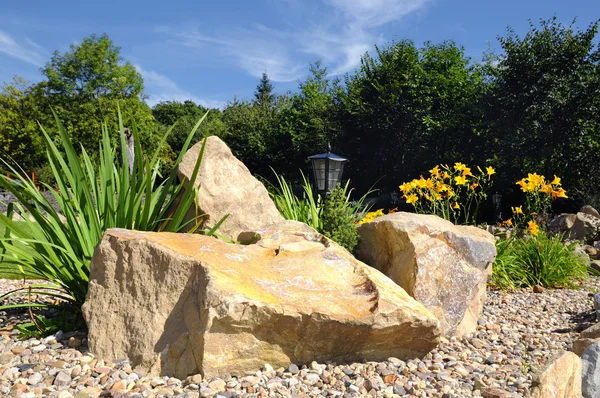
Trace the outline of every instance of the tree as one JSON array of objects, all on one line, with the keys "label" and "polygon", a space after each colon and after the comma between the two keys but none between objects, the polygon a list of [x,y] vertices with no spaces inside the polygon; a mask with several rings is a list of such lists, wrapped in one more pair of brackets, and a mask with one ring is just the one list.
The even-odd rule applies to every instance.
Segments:
[{"label": "tree", "polygon": [[268,104],[272,104],[275,98],[275,97],[272,93],[274,88],[269,79],[266,73],[267,72],[263,72],[261,79],[259,83],[256,88],[255,95],[254,93],[256,102],[260,105]]},{"label": "tree", "polygon": [[486,116],[489,122],[490,134],[496,144],[495,149],[503,163],[503,167],[515,181],[524,173],[533,172],[543,173],[547,176],[560,175],[568,187],[600,186],[600,47],[595,47],[594,42],[598,29],[598,21],[584,30],[575,29],[573,25],[564,26],[555,19],[541,20],[539,26],[530,22],[530,29],[524,37],[520,37],[510,28],[506,37],[499,37],[503,52],[489,68],[489,78],[491,85],[487,98]]},{"label": "tree", "polygon": [[42,137],[36,121],[39,117],[39,111],[31,93],[31,84],[16,76],[10,84],[4,84],[0,92],[0,148],[2,152],[1,157],[6,160],[12,159],[26,172],[38,171],[40,167],[44,162],[44,147]]},{"label": "tree", "polygon": [[[102,123],[106,122],[111,132],[117,132],[117,105],[121,110],[125,123],[130,124],[135,122],[142,133],[142,144],[150,149],[155,142],[156,129],[150,109],[143,101],[143,79],[130,62],[125,62],[120,55],[120,50],[105,34],[99,37],[95,35],[85,38],[78,44],[72,44],[69,51],[63,54],[55,52],[50,61],[41,69],[46,79],[35,87],[34,92],[46,115],[51,115],[50,109],[54,110],[62,121],[77,147],[81,145],[93,155],[97,152]],[[55,123],[44,123],[49,129]]]},{"label": "tree", "polygon": [[167,142],[176,154],[180,151],[184,144],[190,132],[201,118],[208,112],[206,119],[200,126],[193,138],[191,145],[197,142],[206,135],[215,135],[223,138],[226,132],[225,127],[222,121],[222,112],[218,109],[208,109],[189,100],[183,102],[171,101],[160,102],[152,108],[152,113],[155,118],[161,125],[161,130],[164,131],[172,126],[172,130],[167,139]]},{"label": "tree", "polygon": [[346,89],[339,93],[342,130],[339,142],[344,144],[344,155],[351,160],[348,169],[348,176],[363,189],[367,189],[379,179],[378,187],[396,189],[399,182],[416,177],[437,163],[444,161],[469,161],[476,137],[476,114],[472,111],[477,105],[478,86],[481,81],[462,49],[450,41],[435,45],[428,43],[422,48],[417,48],[412,41],[403,40],[383,48],[376,47],[376,58],[366,54],[362,59],[360,68],[354,75],[345,77]]}]

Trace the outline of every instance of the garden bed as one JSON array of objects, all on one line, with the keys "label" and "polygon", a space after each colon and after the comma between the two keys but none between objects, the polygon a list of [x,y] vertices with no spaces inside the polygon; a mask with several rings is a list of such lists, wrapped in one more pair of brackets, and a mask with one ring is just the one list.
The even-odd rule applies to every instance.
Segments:
[{"label": "garden bed", "polygon": [[[97,360],[88,352],[84,334],[71,332],[39,339],[18,340],[14,324],[30,319],[27,310],[12,310],[0,313],[0,394],[27,397],[42,396],[59,397],[104,395],[137,397],[162,396],[212,397],[220,392],[222,396],[365,396],[370,392],[374,396],[413,394],[420,397],[485,396],[493,387],[522,396],[529,390],[534,370],[546,362],[554,350],[569,349],[580,331],[595,323],[595,311],[590,294],[600,290],[600,279],[592,277],[584,287],[577,289],[550,289],[538,294],[526,288],[510,293],[494,290],[489,291],[476,334],[465,337],[447,339],[423,359],[402,361],[392,358],[388,361],[337,365],[313,363],[299,369],[293,365],[288,369],[272,369],[268,366],[244,377],[223,376],[219,379],[203,380],[198,377],[179,380],[173,378],[148,376],[141,372],[134,372],[125,360],[114,364]],[[0,294],[17,287],[21,282],[0,279]]]}]

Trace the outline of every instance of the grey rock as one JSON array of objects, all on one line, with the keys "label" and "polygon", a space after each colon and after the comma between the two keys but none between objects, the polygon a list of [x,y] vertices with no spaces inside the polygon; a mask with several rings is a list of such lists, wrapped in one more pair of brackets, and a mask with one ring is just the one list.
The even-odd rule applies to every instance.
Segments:
[{"label": "grey rock", "polygon": [[600,214],[595,208],[590,205],[583,205],[579,211],[579,212],[598,218],[600,218]]},{"label": "grey rock", "polygon": [[588,347],[581,356],[582,364],[582,392],[584,398],[595,398],[600,397],[600,342],[595,342]]}]

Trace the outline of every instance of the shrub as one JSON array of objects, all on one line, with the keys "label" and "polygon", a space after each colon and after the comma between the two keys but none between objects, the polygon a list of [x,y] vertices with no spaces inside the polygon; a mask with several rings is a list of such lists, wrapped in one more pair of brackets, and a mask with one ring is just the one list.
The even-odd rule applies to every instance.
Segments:
[{"label": "shrub", "polygon": [[[331,190],[327,198],[323,199],[320,194],[314,194],[310,182],[302,172],[303,188],[302,198],[297,197],[293,192],[292,185],[281,176],[275,173],[279,186],[271,190],[270,194],[282,216],[286,219],[304,222],[316,230],[352,251],[357,244],[352,245],[352,232],[347,233],[342,231],[356,229],[356,223],[365,217],[369,209],[363,205],[365,198],[374,191],[370,190],[356,201],[350,201],[351,190],[349,187],[350,181]],[[354,227],[345,227],[350,219]],[[335,200],[331,197],[335,190]]]},{"label": "shrub", "polygon": [[[10,205],[6,215],[0,213],[0,223],[5,229],[4,238],[0,240],[0,277],[43,280],[49,283],[32,285],[31,289],[18,289],[1,296],[0,300],[19,293],[46,295],[64,300],[78,312],[86,297],[88,286],[90,261],[95,247],[107,228],[122,228],[149,231],[164,231],[177,232],[187,225],[183,218],[194,203],[197,190],[190,183],[185,189],[179,181],[175,169],[183,157],[195,132],[206,116],[199,120],[190,133],[168,177],[161,182],[156,181],[160,168],[160,154],[170,130],[162,137],[155,151],[147,156],[142,153],[135,125],[131,129],[135,141],[133,170],[129,169],[127,151],[121,157],[111,142],[107,127],[103,125],[99,164],[93,165],[86,151],[82,148],[81,161],[61,123],[55,115],[63,150],[58,149],[42,126],[41,130],[46,144],[48,161],[57,188],[44,184],[58,206],[57,210],[46,195],[42,194],[31,179],[5,159],[0,159],[10,174],[20,176],[12,180],[5,176],[0,176],[0,187],[14,195],[18,201]],[[1,309],[20,307],[46,307],[50,305],[39,303],[4,305]],[[121,149],[126,147],[124,129],[119,111]],[[204,148],[203,147],[191,180],[197,175]],[[13,221],[13,213],[19,214],[25,222]],[[178,206],[173,211],[172,206],[178,195],[180,199]]]},{"label": "shrub", "polygon": [[474,174],[465,164],[457,162],[452,168],[446,165],[436,166],[429,171],[430,176],[426,179],[422,176],[409,182],[403,183],[400,188],[407,203],[412,204],[416,212],[433,214],[455,223],[463,222],[467,224],[476,224],[480,206],[487,197],[486,192],[491,185],[491,176],[496,172],[491,166],[483,170],[477,166],[478,173]]},{"label": "shrub", "polygon": [[513,289],[521,287],[531,287],[537,285],[551,288],[556,287],[570,287],[575,286],[577,281],[586,280],[588,273],[588,264],[575,251],[575,244],[563,244],[561,236],[549,236],[542,231],[537,234],[521,237],[516,236],[498,241],[496,245],[497,251],[497,256],[493,266],[492,284],[504,289]]},{"label": "shrub", "polygon": [[347,249],[348,251],[352,252],[358,243],[358,234],[355,214],[352,205],[349,201],[349,195],[346,194],[348,184],[343,188],[339,183],[335,188],[331,190],[325,201],[323,212],[323,234]]}]

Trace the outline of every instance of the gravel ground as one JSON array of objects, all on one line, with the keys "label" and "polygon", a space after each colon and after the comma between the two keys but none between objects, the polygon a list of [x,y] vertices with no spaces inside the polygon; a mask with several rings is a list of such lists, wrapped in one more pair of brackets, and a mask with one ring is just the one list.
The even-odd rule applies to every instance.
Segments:
[{"label": "gravel ground", "polygon": [[[421,397],[468,397],[473,396],[496,397],[523,396],[529,390],[534,370],[545,363],[555,349],[569,350],[578,333],[595,322],[593,302],[588,293],[600,291],[600,280],[594,277],[583,289],[546,290],[539,294],[526,289],[510,293],[490,291],[475,335],[445,340],[423,359],[399,360],[393,357],[381,363],[369,362],[337,365],[313,363],[276,369],[267,364],[263,368],[240,377],[224,376],[204,381],[199,374],[180,381],[174,378],[149,376],[133,368],[125,361],[109,363],[97,359],[88,351],[84,333],[60,333],[41,339],[18,340],[13,325],[29,316],[25,310],[0,311],[0,395],[27,397],[159,397],[283,397],[332,396],[355,397],[363,396],[386,397],[410,396]],[[19,282],[0,280],[0,294],[18,286]]]}]

